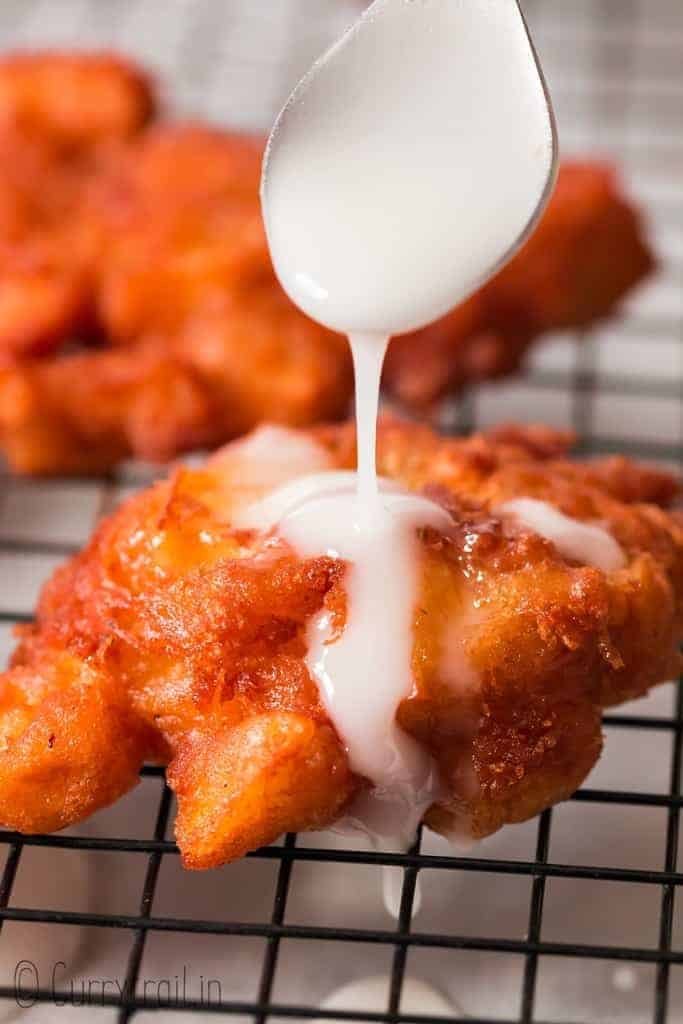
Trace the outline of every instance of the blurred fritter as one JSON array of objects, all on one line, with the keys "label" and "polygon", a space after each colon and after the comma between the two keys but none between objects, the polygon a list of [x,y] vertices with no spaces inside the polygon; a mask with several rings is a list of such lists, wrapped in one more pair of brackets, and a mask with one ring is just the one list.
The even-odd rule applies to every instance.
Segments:
[{"label": "blurred fritter", "polygon": [[[266,419],[299,426],[343,416],[352,397],[351,357],[340,337],[308,320],[285,298],[272,269],[260,212],[259,185],[263,141],[195,123],[158,123],[142,130],[154,109],[154,98],[144,74],[122,60],[106,56],[45,53],[10,57],[0,62],[0,445],[17,473],[101,472],[130,455],[163,460],[196,445],[215,446]],[[476,381],[514,370],[533,341],[546,330],[586,326],[607,314],[652,265],[636,211],[624,198],[612,170],[600,164],[568,164],[562,168],[557,190],[535,235],[491,283],[440,322],[391,344],[384,380],[385,390],[405,406],[419,410]],[[75,341],[92,347],[73,354]]]},{"label": "blurred fritter", "polygon": [[155,462],[170,459],[179,452],[216,446],[267,419],[280,424],[303,425],[339,418],[346,412],[352,387],[352,370],[345,339],[329,333],[301,314],[280,290],[269,284],[249,290],[249,302],[227,296],[219,307],[194,316],[181,332],[159,337],[151,336],[136,345],[32,361],[0,373],[0,439],[9,464],[17,471],[30,474],[101,473],[132,454]]},{"label": "blurred fritter", "polygon": [[422,407],[478,381],[510,373],[519,367],[529,347],[544,333],[572,328],[582,329],[611,314],[627,293],[653,269],[654,259],[644,239],[639,213],[623,194],[613,167],[605,164],[566,161],[560,169],[556,190],[535,232],[520,251],[491,282],[452,313],[419,333],[417,346],[412,335],[394,339],[388,353],[384,386],[407,405]]},{"label": "blurred fritter", "polygon": [[252,428],[264,419],[298,426],[341,417],[347,412],[352,388],[351,360],[345,340],[314,323],[295,308],[274,279],[262,222],[258,195],[262,142],[193,124],[152,128],[136,146],[120,151],[90,184],[86,197],[85,238],[96,280],[96,319],[108,340],[121,347],[25,362],[0,372],[0,440],[12,467],[23,473],[99,472],[132,455],[162,461],[193,447],[213,447]]},{"label": "blurred fritter", "polygon": [[64,161],[46,143],[15,130],[0,127],[0,366],[23,356],[48,352],[62,343],[69,332],[84,332],[88,328],[92,310],[90,274],[83,221],[79,209],[84,179],[90,172],[70,159]]},{"label": "blurred fritter", "polygon": [[260,208],[259,187],[263,140],[229,133],[197,124],[159,125],[150,131],[101,177],[93,205],[108,245],[101,266],[98,304],[101,322],[113,342],[134,342],[149,332],[172,334],[185,326],[189,317],[220,305],[225,297],[240,293],[245,308],[249,306],[251,284],[266,282],[276,290]]},{"label": "blurred fritter", "polygon": [[94,261],[97,249],[93,223],[85,213],[87,193],[110,158],[110,154],[142,128],[154,110],[154,98],[146,76],[131,64],[108,55],[53,53],[22,53],[0,59],[0,365],[24,356],[47,353],[66,340],[87,336],[94,330],[95,306]]},{"label": "blurred fritter", "polygon": [[[233,529],[235,511],[297,474],[355,464],[354,431],[345,425],[307,433],[267,427],[221,451],[203,468],[178,470],[167,480],[130,501],[100,527],[87,549],[57,572],[40,597],[35,626],[22,628],[12,668],[0,677],[0,825],[28,832],[61,828],[83,818],[131,788],[146,757],[164,762],[178,799],[176,833],[186,867],[208,868],[236,858],[288,831],[323,827],[334,822],[368,782],[355,775],[305,665],[311,619],[325,607],[344,629],[347,563],[330,557],[302,559],[276,534]],[[667,509],[679,489],[671,477],[620,459],[575,464],[564,457],[568,437],[540,429],[508,429],[500,435],[447,441],[419,427],[384,422],[379,429],[378,470],[412,490],[429,493],[452,514],[452,527],[444,533],[420,531],[420,593],[414,617],[413,692],[398,708],[399,724],[432,753],[441,774],[445,797],[428,812],[426,822],[439,831],[487,835],[508,822],[521,821],[574,792],[600,754],[602,708],[644,693],[678,670],[683,608],[683,533],[680,515]],[[521,495],[548,502],[565,514],[607,528],[624,552],[624,567],[608,573],[567,558],[551,543],[527,528],[513,526],[496,512],[502,503]],[[460,653],[446,658],[456,638]]]}]

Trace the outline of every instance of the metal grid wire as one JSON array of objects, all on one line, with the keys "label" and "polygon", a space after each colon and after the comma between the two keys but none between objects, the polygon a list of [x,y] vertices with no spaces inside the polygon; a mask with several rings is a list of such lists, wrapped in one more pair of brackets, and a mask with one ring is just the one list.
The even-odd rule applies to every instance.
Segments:
[{"label": "metal grid wire", "polygon": [[[87,1014],[124,1022],[154,1009],[139,985],[150,937],[176,932],[195,942],[202,936],[260,940],[256,992],[248,999],[224,991],[218,1003],[190,996],[169,1001],[167,1010],[229,1015],[263,1024],[269,1017],[397,1022],[492,1024],[577,1024],[606,1019],[598,1009],[548,1018],[538,998],[540,969],[550,960],[580,965],[572,984],[583,985],[582,971],[591,962],[643,965],[653,972],[650,1004],[637,1019],[662,1024],[683,1019],[683,999],[671,997],[683,957],[676,921],[676,890],[683,882],[678,863],[683,727],[683,700],[678,692],[671,714],[627,709],[604,717],[608,746],[612,732],[628,733],[635,756],[647,737],[671,748],[668,776],[662,789],[584,786],[572,799],[582,809],[616,807],[624,817],[648,808],[666,818],[663,857],[653,866],[569,862],[553,855],[553,822],[560,811],[547,810],[532,826],[536,831],[532,854],[524,857],[454,856],[426,851],[422,835],[406,856],[328,845],[292,836],[249,857],[275,866],[272,902],[258,920],[222,913],[218,917],[170,916],[157,908],[162,867],[179,852],[167,834],[174,806],[161,769],[146,768],[143,783],[157,789],[153,814],[130,839],[126,824],[47,837],[0,833],[7,856],[0,884],[0,924],[24,923],[110,931],[127,937],[121,990],[101,992]],[[525,6],[554,93],[565,150],[606,153],[619,160],[632,187],[645,202],[663,266],[656,280],[629,305],[627,318],[575,344],[575,339],[558,338],[538,352],[525,375],[467,398],[450,411],[450,421],[465,430],[500,419],[544,420],[577,429],[583,454],[619,451],[681,465],[683,453],[683,42],[683,11],[679,0],[528,0]],[[31,43],[108,44],[130,51],[156,66],[172,86],[174,106],[252,127],[265,126],[297,74],[349,16],[352,3],[318,2],[314,19],[307,0],[232,2],[177,0],[164,4],[127,0],[5,0],[0,11],[0,46]],[[136,486],[143,469],[135,467],[106,482],[60,481],[49,484],[0,480],[0,642],[8,642],[10,625],[29,620],[37,586],[57,562],[84,542],[94,521]],[[442,1017],[401,1012],[401,996],[409,960],[419,951],[502,955],[521,961],[518,1002],[499,1012]],[[35,850],[113,858],[136,857],[140,892],[130,910],[78,911],[15,900],[16,881],[22,861]],[[387,1003],[382,1011],[324,1010],[300,987],[290,1000],[276,996],[284,943],[305,943],[332,944],[341,958],[352,945],[389,952]],[[300,866],[394,867],[404,871],[400,909],[395,927],[344,927],[289,918]],[[425,928],[413,920],[418,874],[486,876],[492,903],[505,876],[528,880],[528,914],[519,937]],[[652,941],[562,941],[545,937],[544,902],[555,879],[603,887],[639,886],[657,919]],[[54,1004],[61,990],[39,984],[31,994],[33,1002]],[[0,986],[0,997],[12,1002],[17,993],[10,983]]]}]

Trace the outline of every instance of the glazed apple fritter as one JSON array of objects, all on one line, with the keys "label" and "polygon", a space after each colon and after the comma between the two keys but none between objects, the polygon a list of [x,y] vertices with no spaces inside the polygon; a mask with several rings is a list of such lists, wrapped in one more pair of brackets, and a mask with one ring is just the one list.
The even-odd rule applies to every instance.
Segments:
[{"label": "glazed apple fritter", "polygon": [[[133,499],[102,524],[85,550],[59,570],[43,589],[34,625],[22,628],[12,666],[1,678],[0,823],[24,831],[60,829],[109,803],[133,786],[145,758],[163,762],[178,799],[177,838],[186,867],[203,869],[231,860],[287,831],[325,827],[335,821],[368,783],[354,773],[305,665],[307,625],[325,606],[343,629],[346,614],[345,563],[329,557],[301,559],[280,537],[232,528],[235,512],[276,485],[301,473],[355,465],[355,441],[351,425],[310,432],[265,428],[217,453],[202,469],[182,469]],[[421,586],[414,617],[413,693],[398,706],[397,721],[433,755],[444,783],[445,796],[425,817],[435,830],[485,836],[509,822],[520,822],[575,791],[600,754],[602,709],[645,692],[677,671],[683,607],[683,518],[673,508],[679,484],[667,474],[618,458],[582,464],[567,460],[568,436],[544,429],[517,428],[460,439],[443,439],[423,428],[387,421],[379,425],[379,472],[440,502],[452,515],[452,528],[443,535],[426,528],[420,535]],[[600,523],[618,542],[626,556],[623,568],[609,573],[569,560],[549,541],[500,517],[499,505],[520,495],[543,500],[575,519]]]}]

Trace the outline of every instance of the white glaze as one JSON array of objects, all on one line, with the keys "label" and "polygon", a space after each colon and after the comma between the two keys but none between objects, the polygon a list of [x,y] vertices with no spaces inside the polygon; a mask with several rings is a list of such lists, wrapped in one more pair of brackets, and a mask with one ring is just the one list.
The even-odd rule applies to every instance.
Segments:
[{"label": "white glaze", "polygon": [[349,338],[353,358],[355,382],[355,397],[358,444],[358,485],[359,508],[364,515],[376,518],[378,513],[377,502],[378,486],[376,468],[376,434],[381,373],[390,336],[358,333],[350,333]]},{"label": "white glaze", "polygon": [[477,692],[481,682],[480,676],[471,663],[468,656],[467,645],[472,633],[481,627],[485,617],[480,609],[470,607],[447,625],[444,634],[439,670],[439,676],[449,687],[453,693],[464,697]]},{"label": "white glaze", "polygon": [[308,668],[319,687],[323,703],[347,748],[352,769],[375,784],[357,798],[343,825],[362,830],[385,846],[394,842],[399,849],[409,845],[424,813],[439,794],[439,780],[430,756],[396,724],[398,703],[410,694],[413,683],[411,666],[414,610],[418,584],[417,529],[427,525],[446,532],[452,520],[443,509],[421,497],[402,492],[393,485],[379,490],[375,501],[363,502],[357,490],[357,474],[337,472],[298,479],[272,494],[239,517],[238,525],[266,530],[276,525],[279,533],[305,558],[323,554],[346,560],[347,621],[341,637],[332,640],[333,626],[326,610],[313,620],[309,633]]},{"label": "white glaze", "polygon": [[326,471],[330,468],[332,461],[328,451],[311,437],[288,428],[272,425],[262,425],[245,437],[224,446],[212,458],[209,463],[212,468],[221,470],[219,478],[224,484],[220,501],[221,511],[237,526],[241,511],[258,501],[275,488],[281,487],[288,481],[304,474]]},{"label": "white glaze", "polygon": [[497,514],[533,531],[553,543],[563,557],[600,569],[605,572],[614,572],[624,567],[626,563],[625,556],[619,544],[607,530],[600,526],[570,518],[548,503],[527,497],[523,497],[505,502],[495,510]]},{"label": "white glaze", "polygon": [[[376,1012],[386,1011],[389,981],[387,976],[378,975],[355,980],[333,991],[321,1004],[321,1009]],[[456,1013],[460,1016],[460,1008],[454,1005],[429,984],[407,975],[403,982],[400,1007],[403,1014],[415,1014],[453,1017]],[[315,1023],[322,1024],[322,1020]]]},{"label": "white glaze", "polygon": [[[394,919],[398,921],[401,907],[404,881],[404,869],[400,867],[388,866],[382,866],[382,894],[383,902],[388,914]],[[412,905],[411,919],[415,918],[420,912],[422,905],[422,888],[419,875],[415,881]]]},{"label": "white glaze", "polygon": [[623,964],[614,968],[611,977],[613,987],[618,991],[624,993],[633,993],[638,988],[639,980],[638,975],[634,969],[628,965]]},{"label": "white glaze", "polygon": [[540,211],[552,181],[555,150],[554,129],[542,81],[518,6],[511,0],[376,0],[348,33],[319,60],[295,90],[275,125],[266,157],[262,192],[266,227],[276,272],[291,298],[314,319],[344,333],[371,332],[386,336],[419,327],[442,315],[473,291],[518,245]]},{"label": "white glaze", "polygon": [[210,464],[219,466],[228,473],[232,470],[239,474],[239,486],[270,489],[298,476],[328,469],[331,465],[331,459],[326,449],[304,433],[280,426],[266,424],[257,428],[245,437],[224,446],[212,457]]}]

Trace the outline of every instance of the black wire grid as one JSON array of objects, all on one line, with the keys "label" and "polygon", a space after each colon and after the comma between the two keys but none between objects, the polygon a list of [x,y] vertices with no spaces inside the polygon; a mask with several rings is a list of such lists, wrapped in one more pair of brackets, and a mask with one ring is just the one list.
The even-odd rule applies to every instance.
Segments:
[{"label": "black wire grid", "polygon": [[[428,855],[421,853],[421,836],[407,855],[298,846],[296,835],[287,836],[283,845],[264,848],[249,855],[278,862],[277,881],[270,920],[259,923],[224,920],[175,919],[154,914],[154,898],[163,856],[177,856],[177,846],[165,838],[171,815],[171,792],[162,783],[157,812],[150,839],[131,839],[116,835],[97,837],[64,835],[28,836],[0,830],[0,843],[9,851],[0,883],[0,920],[128,930],[131,939],[123,992],[98,995],[96,1004],[119,1008],[118,1021],[127,1022],[140,1010],[150,1010],[149,1000],[136,992],[146,940],[151,931],[222,936],[260,937],[266,940],[257,999],[249,1001],[227,999],[211,1004],[194,999],[174,1000],[170,1009],[251,1017],[258,1024],[270,1017],[309,1019],[323,1018],[421,1024],[502,1024],[552,1024],[534,1016],[537,971],[541,957],[565,957],[656,965],[655,1001],[650,1019],[656,1024],[667,1022],[671,965],[683,964],[683,949],[672,948],[675,894],[683,875],[677,868],[680,812],[683,801],[680,788],[683,738],[683,691],[679,691],[673,717],[609,714],[604,717],[605,729],[631,729],[636,743],[641,729],[673,736],[669,793],[583,788],[572,797],[575,802],[621,806],[626,814],[631,807],[665,808],[667,816],[665,857],[661,870],[575,865],[549,860],[553,810],[546,810],[538,819],[535,858],[527,861]],[[408,950],[422,948],[482,951],[523,955],[525,964],[519,1013],[507,1018],[459,1016],[444,1017],[401,1013],[400,1004]],[[13,885],[24,849],[37,846],[55,850],[131,853],[146,858],[147,864],[137,914],[112,914],[24,908],[10,904]],[[271,1000],[282,939],[378,944],[393,950],[388,1002],[385,1012],[322,1010],[316,1005],[281,1004]],[[412,918],[417,875],[422,870],[479,872],[526,876],[532,880],[526,936],[517,939],[413,931]],[[659,938],[656,948],[543,941],[542,926],[546,880],[552,878],[587,879],[604,883],[624,882],[648,885],[659,904]],[[287,905],[294,863],[306,861],[400,867],[404,873],[399,917],[395,929],[364,929],[295,925],[287,923]],[[577,353],[577,369],[573,383],[577,426],[589,420],[594,386],[590,340]],[[0,554],[23,555],[39,552],[57,555],[72,553],[76,545],[0,540]],[[0,612],[1,623],[30,621],[29,614],[11,610]],[[34,1000],[52,1003],[61,995],[48,987],[31,993]],[[143,776],[163,780],[163,768],[145,767]],[[16,999],[14,987],[0,987],[0,999]],[[583,451],[593,452],[589,433],[584,432]],[[656,398],[657,390],[643,386],[642,394]],[[672,459],[669,445],[658,454]],[[495,901],[495,883],[491,884],[491,899]],[[683,446],[676,454],[683,464]]]},{"label": "black wire grid", "polygon": [[[220,1002],[175,999],[169,1009],[249,1018],[261,1024],[271,1017],[308,1019],[323,1018],[421,1024],[502,1024],[553,1024],[535,1015],[539,966],[546,957],[653,965],[655,972],[653,1005],[645,1020],[660,1024],[670,1021],[670,983],[674,966],[683,964],[683,949],[674,947],[674,907],[677,888],[683,883],[678,861],[683,730],[683,698],[679,689],[672,717],[613,713],[604,717],[605,730],[630,730],[635,748],[645,732],[673,739],[668,792],[639,792],[608,788],[582,788],[572,799],[579,803],[623,808],[660,808],[666,815],[666,849],[660,869],[573,865],[551,859],[552,809],[538,818],[534,859],[521,860],[429,855],[421,852],[422,836],[407,855],[299,845],[292,834],[280,845],[258,850],[249,856],[277,863],[277,879],[269,921],[177,919],[154,912],[162,859],[177,856],[177,847],[166,838],[173,802],[160,768],[148,767],[143,776],[161,781],[156,821],[150,823],[150,837],[56,835],[28,837],[0,831],[7,857],[0,884],[0,925],[7,921],[124,930],[131,938],[122,992],[102,994],[97,1006],[115,1007],[118,1021],[126,1022],[151,1006],[137,990],[146,943],[151,933],[198,935],[255,937],[265,940],[257,996],[251,1000],[231,1000],[227,991]],[[575,348],[569,369],[531,369],[521,382],[532,400],[528,418],[534,419],[533,398],[561,394],[570,402],[569,418],[580,438],[581,455],[617,451],[683,466],[683,375],[666,371],[656,378],[624,373],[614,361],[605,373],[599,366],[600,341],[590,337]],[[660,165],[678,170],[679,194],[664,193],[650,202],[653,218],[683,238],[683,200],[679,189],[683,164],[683,123],[673,122],[673,132],[658,143],[628,132],[629,116],[644,114],[635,71],[643,42],[656,15],[657,2],[648,6],[633,0],[597,0],[591,5],[603,78],[582,90],[569,75],[566,95],[560,95],[560,112],[587,95],[595,118],[594,135],[612,131],[609,147],[631,167]],[[515,955],[524,959],[520,1004],[505,1018],[418,1015],[401,1011],[401,994],[410,950],[463,950]],[[136,855],[147,862],[137,913],[94,913],[20,907],[12,902],[13,885],[24,851],[32,846],[54,850]],[[388,999],[384,1012],[323,1010],[300,999],[293,1003],[274,1000],[274,988],[282,940],[380,945],[392,953]],[[418,873],[426,870],[524,876],[531,881],[526,934],[516,938],[421,931],[412,921]],[[395,928],[349,928],[289,923],[287,914],[294,866],[305,862],[398,867],[404,871],[400,910]],[[659,909],[658,941],[652,946],[549,941],[543,938],[544,900],[548,879],[588,880],[602,884],[637,883],[648,888]],[[608,396],[668,404],[676,410],[679,439],[611,435],[595,428],[596,403]],[[656,363],[659,342],[683,341],[683,318],[658,309],[628,317],[618,328],[619,339],[647,338]],[[576,44],[568,5],[550,1],[544,7],[530,0],[528,11],[543,53],[543,39],[569,49]],[[0,540],[0,558],[67,555],[79,545],[22,532]],[[481,420],[479,398],[470,396],[452,410],[451,421],[461,430],[475,428]],[[678,112],[666,89],[655,88],[649,95],[660,116],[683,111],[683,92],[676,93]],[[683,33],[683,21],[674,5],[662,0],[663,36],[671,28]],[[93,17],[105,19],[133,9],[134,4],[108,0]],[[100,514],[114,504],[120,480],[102,485]],[[26,609],[2,607],[0,625],[30,620]],[[683,265],[667,259],[667,281],[683,284]],[[37,1002],[53,1003],[58,993],[43,987],[32,994]],[[14,1000],[14,987],[0,987],[0,999]],[[7,477],[0,479],[0,498],[14,486]],[[496,900],[495,881],[491,882],[490,899]],[[680,67],[680,48],[671,66]],[[564,26],[569,26],[569,41],[564,45]],[[672,53],[663,45],[662,60]],[[22,7],[13,3],[15,17]],[[586,2],[577,6],[586,14]]]}]

